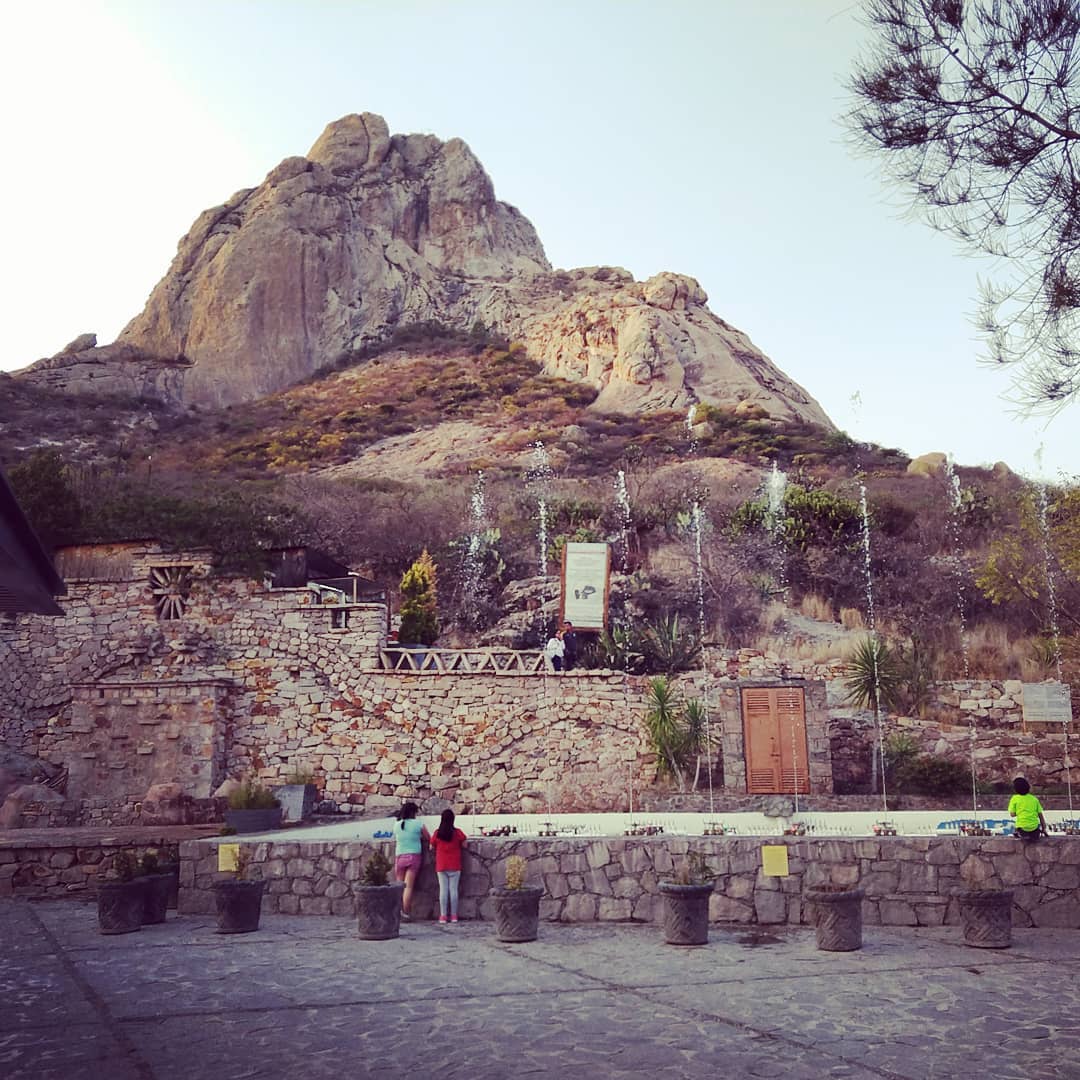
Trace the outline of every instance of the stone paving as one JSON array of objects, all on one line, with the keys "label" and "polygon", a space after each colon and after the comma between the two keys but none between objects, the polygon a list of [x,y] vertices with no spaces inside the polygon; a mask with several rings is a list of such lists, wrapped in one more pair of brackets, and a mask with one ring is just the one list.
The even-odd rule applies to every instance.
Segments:
[{"label": "stone paving", "polygon": [[541,924],[540,941],[516,946],[497,943],[490,923],[407,923],[396,942],[360,942],[350,918],[266,916],[257,934],[217,936],[213,916],[181,916],[123,937],[99,936],[94,906],[76,901],[30,903],[0,900],[0,1075],[6,1080],[225,1080],[265,1077],[503,1078],[648,1077],[906,1078],[1080,1079],[1080,934],[1066,930],[1016,930],[1011,950],[987,951],[964,947],[957,928],[867,927],[861,952],[819,954],[810,928],[712,926],[709,945],[691,950],[664,945],[655,926]]}]

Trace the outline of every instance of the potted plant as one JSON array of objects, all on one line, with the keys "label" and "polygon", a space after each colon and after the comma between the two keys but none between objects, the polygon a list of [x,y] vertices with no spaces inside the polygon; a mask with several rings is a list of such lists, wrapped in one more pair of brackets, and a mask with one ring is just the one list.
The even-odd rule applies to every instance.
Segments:
[{"label": "potted plant", "polygon": [[366,940],[387,940],[399,937],[403,882],[390,882],[389,876],[392,865],[386,854],[380,849],[376,849],[365,864],[360,882],[355,889],[359,938]]},{"label": "potted plant", "polygon": [[239,834],[246,834],[267,831],[279,828],[281,824],[282,811],[279,802],[270,790],[249,778],[242,783],[228,797],[229,808],[225,813],[225,824]]},{"label": "potted plant", "polygon": [[261,916],[261,903],[266,881],[254,876],[251,848],[241,844],[238,848],[235,866],[234,877],[219,879],[214,884],[218,928],[216,933],[225,934],[247,933],[258,930]]},{"label": "potted plant", "polygon": [[716,875],[707,864],[705,855],[699,852],[690,852],[672,880],[658,883],[663,899],[663,926],[666,943],[676,945],[702,945],[708,942],[709,902]]},{"label": "potted plant", "polygon": [[143,898],[142,925],[156,924],[165,922],[173,880],[173,875],[163,867],[157,851],[152,849],[146,852],[139,861],[139,876],[143,884]]},{"label": "potted plant", "polygon": [[138,863],[133,853],[122,849],[113,856],[108,877],[100,881],[98,887],[98,916],[100,933],[107,935],[123,934],[139,930],[143,921],[143,905],[144,883],[137,875]]},{"label": "potted plant", "polygon": [[300,822],[311,815],[318,795],[318,789],[313,781],[314,777],[312,769],[296,766],[286,777],[283,785],[275,789],[273,793],[282,808],[284,819],[289,822]]},{"label": "potted plant", "polygon": [[491,890],[494,907],[497,939],[502,942],[515,943],[534,941],[538,938],[539,904],[543,889],[525,885],[527,862],[522,856],[513,855],[507,859],[505,886]]},{"label": "potted plant", "polygon": [[864,891],[856,887],[826,883],[807,888],[805,898],[810,908],[810,920],[815,927],[817,948],[824,951],[854,951],[862,948],[862,903]]}]

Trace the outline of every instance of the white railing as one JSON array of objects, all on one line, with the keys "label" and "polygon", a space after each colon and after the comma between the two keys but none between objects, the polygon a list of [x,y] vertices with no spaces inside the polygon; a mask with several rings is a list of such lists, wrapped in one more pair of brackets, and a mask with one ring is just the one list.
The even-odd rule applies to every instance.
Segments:
[{"label": "white railing", "polygon": [[434,674],[511,674],[515,675],[542,674],[550,671],[543,652],[485,648],[457,650],[411,647],[391,647],[380,650],[381,663],[384,670]]}]

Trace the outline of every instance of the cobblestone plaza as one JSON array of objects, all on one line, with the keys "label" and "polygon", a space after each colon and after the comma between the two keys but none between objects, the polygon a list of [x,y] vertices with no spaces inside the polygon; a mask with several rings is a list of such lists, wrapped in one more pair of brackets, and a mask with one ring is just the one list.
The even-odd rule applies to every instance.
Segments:
[{"label": "cobblestone plaza", "polygon": [[628,924],[542,925],[538,942],[500,945],[490,923],[405,924],[397,941],[360,942],[352,918],[267,916],[255,935],[217,936],[213,916],[181,916],[118,938],[98,934],[94,906],[76,901],[30,903],[0,900],[0,1074],[7,1080],[226,1080],[260,1077],[469,1077],[657,1077],[902,1078],[914,1080],[992,1075],[997,1080],[1080,1078],[1080,936],[1073,930],[1016,929],[1011,950],[974,950],[961,944],[959,928],[867,927],[861,952],[818,953],[813,931],[804,927],[712,926],[709,945],[685,950],[664,944],[657,926]]}]

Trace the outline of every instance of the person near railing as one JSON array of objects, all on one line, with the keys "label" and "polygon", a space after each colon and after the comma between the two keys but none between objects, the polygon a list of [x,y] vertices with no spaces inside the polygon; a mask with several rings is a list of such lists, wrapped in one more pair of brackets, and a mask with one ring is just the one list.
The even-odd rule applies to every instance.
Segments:
[{"label": "person near railing", "polygon": [[564,631],[560,628],[547,642],[544,650],[545,655],[553,670],[559,673],[562,669],[565,654]]}]

